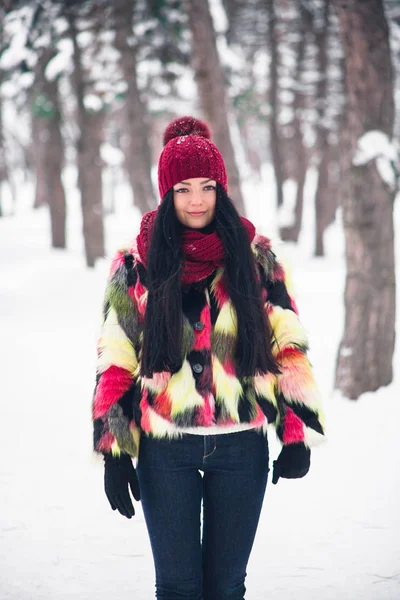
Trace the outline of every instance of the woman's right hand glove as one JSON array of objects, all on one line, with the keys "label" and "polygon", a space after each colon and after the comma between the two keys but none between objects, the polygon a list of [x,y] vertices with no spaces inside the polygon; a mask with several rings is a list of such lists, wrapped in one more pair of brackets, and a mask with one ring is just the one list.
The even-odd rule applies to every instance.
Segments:
[{"label": "woman's right hand glove", "polygon": [[119,457],[115,457],[110,454],[104,454],[104,461],[105,470],[104,477],[104,482],[105,492],[113,510],[117,509],[121,514],[129,519],[135,514],[135,512],[129,492],[129,486],[133,496],[138,502],[140,499],[140,492],[138,478],[130,456],[122,453]]}]

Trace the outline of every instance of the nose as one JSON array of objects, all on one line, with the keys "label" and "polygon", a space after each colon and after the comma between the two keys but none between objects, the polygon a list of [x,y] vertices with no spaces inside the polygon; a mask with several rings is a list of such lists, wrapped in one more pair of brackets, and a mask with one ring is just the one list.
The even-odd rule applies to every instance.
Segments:
[{"label": "nose", "polygon": [[202,204],[202,200],[201,193],[199,190],[193,190],[191,197],[190,202],[192,206],[199,206]]}]

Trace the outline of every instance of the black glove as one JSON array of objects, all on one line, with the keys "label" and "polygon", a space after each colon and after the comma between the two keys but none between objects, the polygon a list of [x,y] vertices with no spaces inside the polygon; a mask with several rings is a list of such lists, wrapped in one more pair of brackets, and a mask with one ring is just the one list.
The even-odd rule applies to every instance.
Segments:
[{"label": "black glove", "polygon": [[272,483],[276,484],[280,477],[289,479],[300,478],[304,477],[308,473],[310,466],[310,449],[305,446],[303,442],[284,445],[276,461],[273,462],[273,474]]},{"label": "black glove", "polygon": [[105,492],[113,510],[117,509],[123,515],[130,519],[135,513],[131,498],[129,492],[129,485],[133,496],[138,502],[140,499],[140,492],[138,478],[130,456],[123,454],[118,457],[114,457],[110,454],[104,454],[104,461],[105,470],[104,477],[104,482]]}]

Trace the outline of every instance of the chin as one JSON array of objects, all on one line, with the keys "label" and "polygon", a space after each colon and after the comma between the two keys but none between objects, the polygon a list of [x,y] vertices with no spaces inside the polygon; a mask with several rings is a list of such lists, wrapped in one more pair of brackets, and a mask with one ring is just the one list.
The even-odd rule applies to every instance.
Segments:
[{"label": "chin", "polygon": [[206,227],[211,221],[209,218],[204,218],[198,219],[194,218],[192,219],[188,219],[186,225],[191,228],[196,229],[198,229]]},{"label": "chin", "polygon": [[204,222],[194,221],[196,222],[191,222],[187,224],[187,226],[193,229],[200,229],[206,227],[209,223],[209,221],[202,221]]}]

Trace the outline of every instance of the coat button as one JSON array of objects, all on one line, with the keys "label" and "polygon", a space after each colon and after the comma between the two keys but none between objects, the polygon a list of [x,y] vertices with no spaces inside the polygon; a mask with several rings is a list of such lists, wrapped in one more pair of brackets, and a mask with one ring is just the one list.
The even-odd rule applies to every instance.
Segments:
[{"label": "coat button", "polygon": [[192,365],[192,370],[195,372],[193,373],[200,374],[203,370],[203,366],[201,364],[197,363],[196,363]]},{"label": "coat button", "polygon": [[203,330],[205,325],[200,321],[196,322],[195,322],[193,326],[195,330],[200,331],[202,331]]}]

